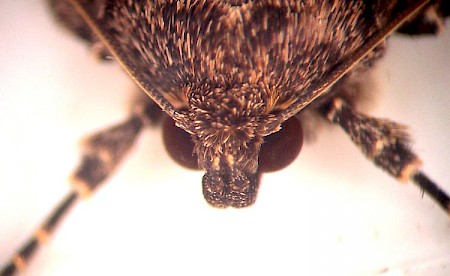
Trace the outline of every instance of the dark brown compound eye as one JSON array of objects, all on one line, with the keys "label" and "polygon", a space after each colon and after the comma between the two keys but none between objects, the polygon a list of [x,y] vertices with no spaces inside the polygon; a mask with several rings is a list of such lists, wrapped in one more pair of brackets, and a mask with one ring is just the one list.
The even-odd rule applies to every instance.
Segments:
[{"label": "dark brown compound eye", "polygon": [[194,152],[194,144],[191,138],[190,134],[175,125],[175,122],[168,116],[163,119],[163,138],[165,147],[170,156],[174,160],[179,164],[190,169],[198,170],[198,163],[197,156]]},{"label": "dark brown compound eye", "polygon": [[268,136],[264,139],[259,156],[259,172],[271,172],[283,169],[296,159],[302,147],[303,141],[303,130],[300,122],[296,117],[292,117],[284,122],[281,130]]}]

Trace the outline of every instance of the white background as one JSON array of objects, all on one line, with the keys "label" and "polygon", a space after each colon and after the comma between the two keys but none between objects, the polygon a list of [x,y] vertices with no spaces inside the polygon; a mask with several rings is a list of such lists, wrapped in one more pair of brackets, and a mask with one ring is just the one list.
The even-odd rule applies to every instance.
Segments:
[{"label": "white background", "polygon": [[[314,145],[306,145],[297,161],[285,170],[263,176],[257,204],[250,208],[218,210],[208,206],[201,195],[201,172],[186,171],[168,158],[162,146],[159,128],[145,132],[137,147],[113,178],[91,198],[76,207],[48,244],[41,249],[23,275],[105,275],[109,273],[133,275],[288,275],[370,275],[384,273],[391,275],[447,275],[450,271],[450,218],[415,186],[400,184],[376,168],[365,159],[339,129],[324,130]],[[126,116],[128,98],[134,86],[115,64],[101,65],[91,56],[86,47],[54,24],[42,1],[2,0],[0,7],[0,264],[4,264],[69,188],[67,178],[79,161],[77,142],[86,134],[98,128],[119,121]],[[450,129],[450,31],[438,38],[420,39],[393,39],[386,61],[379,67],[381,99],[371,114],[392,119],[410,126],[415,150],[424,160],[424,170],[450,193]]]}]

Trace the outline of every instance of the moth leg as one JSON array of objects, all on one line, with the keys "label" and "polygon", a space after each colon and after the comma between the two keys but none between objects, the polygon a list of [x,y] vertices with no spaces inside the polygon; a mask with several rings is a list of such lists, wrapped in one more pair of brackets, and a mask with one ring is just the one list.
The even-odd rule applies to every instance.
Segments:
[{"label": "moth leg", "polygon": [[[109,51],[101,42],[93,30],[85,22],[72,5],[69,0],[47,0],[49,8],[57,22],[74,35],[83,40],[88,44],[92,51],[93,55],[102,60],[107,61],[111,59],[112,57]],[[103,16],[104,7],[107,1],[105,0],[94,0],[89,5],[89,9],[92,14],[96,14],[99,21]]]},{"label": "moth leg", "polygon": [[428,178],[424,173],[420,171],[421,162],[417,156],[410,150],[408,135],[405,130],[405,127],[389,120],[374,118],[358,112],[342,98],[336,97],[328,104],[323,107],[322,114],[331,122],[337,124],[349,135],[351,139],[371,161],[394,177],[405,182],[410,180],[416,184],[425,192],[435,200],[449,215],[450,213],[450,197],[435,183]]},{"label": "moth leg", "polygon": [[13,256],[7,265],[1,270],[0,275],[5,276],[13,275],[23,270],[31,258],[37,250],[41,244],[45,243],[49,236],[53,231],[55,227],[75,204],[78,200],[79,196],[76,191],[70,191],[53,210],[49,216],[41,225],[37,230],[33,236],[29,238],[25,244],[18,251],[15,256]]},{"label": "moth leg", "polygon": [[132,114],[128,119],[121,123],[94,134],[83,141],[82,150],[82,160],[80,165],[71,178],[72,187],[79,195],[84,196],[90,195],[101,183],[113,173],[117,166],[123,159],[133,145],[144,126],[154,123],[154,119],[150,117],[153,114],[156,103],[151,102],[144,105],[136,105]]},{"label": "moth leg", "polygon": [[25,243],[11,260],[0,272],[1,276],[12,275],[24,269],[27,264],[37,250],[49,237],[63,218],[75,204],[79,199],[91,194],[102,182],[111,175],[117,166],[122,160],[135,142],[139,134],[145,126],[153,123],[157,120],[159,107],[151,101],[146,100],[135,104],[131,116],[123,122],[94,134],[85,140],[82,147],[83,155],[81,163],[71,178],[72,189],[60,202],[53,210],[31,238]]},{"label": "moth leg", "polygon": [[[445,27],[445,18],[450,16],[450,6],[449,1],[443,0],[435,0],[430,3],[420,12],[412,18],[405,22],[396,32],[411,35],[433,34],[437,34],[443,31]],[[409,1],[397,1],[396,6],[397,9],[401,10],[405,8],[410,5]]]}]

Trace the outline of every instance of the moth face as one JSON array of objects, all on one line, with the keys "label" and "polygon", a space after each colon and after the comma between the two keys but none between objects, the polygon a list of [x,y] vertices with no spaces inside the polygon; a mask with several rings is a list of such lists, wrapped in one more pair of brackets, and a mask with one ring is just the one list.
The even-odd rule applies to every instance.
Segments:
[{"label": "moth face", "polygon": [[214,207],[247,207],[255,202],[261,173],[278,170],[286,166],[294,160],[300,150],[303,136],[300,123],[294,118],[287,121],[280,126],[281,122],[275,120],[275,115],[271,113],[274,104],[269,89],[261,84],[247,84],[237,85],[231,88],[223,83],[207,83],[200,84],[194,84],[184,89],[183,94],[187,95],[188,107],[183,111],[186,119],[185,125],[190,135],[178,128],[172,123],[165,123],[164,128],[166,148],[170,155],[181,164],[188,167],[206,170],[202,180],[204,198]]},{"label": "moth face", "polygon": [[234,129],[233,136],[216,129],[207,128],[209,132],[206,136],[199,133],[189,134],[176,126],[172,119],[168,117],[163,124],[164,142],[169,155],[180,164],[191,169],[202,169],[206,171],[202,179],[203,194],[207,202],[213,206],[222,208],[229,207],[239,208],[249,206],[255,202],[262,173],[279,170],[290,164],[299,154],[303,140],[303,134],[301,124],[296,118],[292,118],[283,123],[279,131],[267,136],[260,135],[257,127],[252,130]]},{"label": "moth face", "polygon": [[203,190],[203,194],[208,203],[216,207],[247,207],[255,202],[259,183],[258,162],[258,157],[263,139],[259,136],[255,136],[251,138],[237,137],[227,137],[218,131],[219,140],[212,144],[198,137],[194,139],[195,145],[195,150],[200,167],[206,171],[202,180]]}]

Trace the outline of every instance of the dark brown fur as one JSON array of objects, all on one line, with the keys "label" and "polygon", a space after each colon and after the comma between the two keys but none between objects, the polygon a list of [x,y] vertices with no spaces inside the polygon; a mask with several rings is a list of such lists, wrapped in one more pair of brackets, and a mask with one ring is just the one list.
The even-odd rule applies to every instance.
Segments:
[{"label": "dark brown fur", "polygon": [[266,0],[256,1],[182,0],[128,1],[118,0],[49,0],[57,18],[74,33],[85,40],[104,58],[114,57],[152,100],[144,99],[136,101],[130,118],[122,123],[99,132],[85,141],[82,163],[73,176],[74,188],[63,200],[5,268],[1,271],[2,275],[11,275],[24,266],[81,195],[91,192],[108,177],[123,158],[144,126],[157,121],[159,116],[155,103],[174,119],[175,123],[191,135],[199,166],[206,171],[203,180],[203,193],[209,203],[217,207],[243,207],[251,205],[256,198],[261,172],[258,167],[259,152],[266,136],[279,130],[289,117],[296,116],[314,130],[317,117],[339,125],[370,160],[396,178],[414,181],[446,211],[450,213],[450,197],[419,170],[420,159],[410,150],[408,136],[398,124],[368,116],[358,109],[366,96],[357,79],[384,53],[384,40],[393,29],[404,23],[400,31],[408,33],[436,33],[450,9],[447,2],[434,1],[413,18],[406,18],[412,14],[408,7],[424,3],[420,1],[310,1]]},{"label": "dark brown fur", "polygon": [[[52,1],[60,18],[69,17],[69,28],[95,45],[99,40],[93,33],[97,32],[103,41],[152,99],[175,120],[177,124],[191,134],[200,167],[207,171],[203,179],[204,194],[207,201],[215,206],[248,206],[255,201],[259,181],[258,155],[265,136],[279,129],[286,117],[292,116],[292,107],[297,112],[313,100],[320,93],[321,97],[311,104],[310,109],[313,115],[333,98],[338,96],[346,100],[352,107],[357,107],[362,92],[338,88],[350,86],[352,75],[357,75],[369,68],[384,51],[383,42],[372,50],[345,76],[332,88],[325,92],[319,87],[327,86],[331,75],[342,67],[370,38],[378,33],[411,3],[398,1],[231,1],[161,1],[78,1],[86,14],[84,20],[74,19],[73,7],[66,1]],[[89,27],[80,22],[91,23]]]}]

